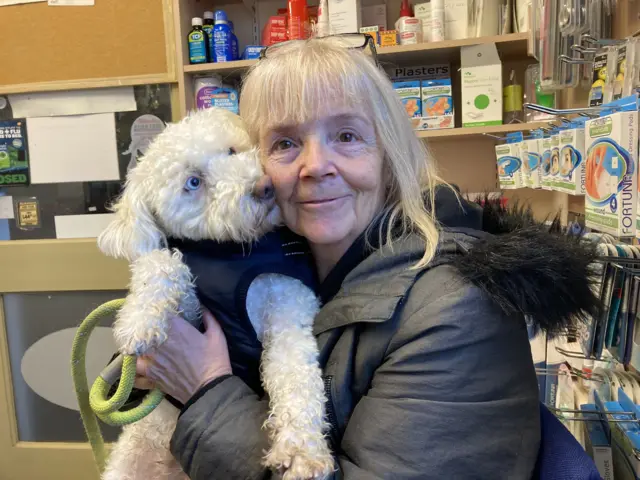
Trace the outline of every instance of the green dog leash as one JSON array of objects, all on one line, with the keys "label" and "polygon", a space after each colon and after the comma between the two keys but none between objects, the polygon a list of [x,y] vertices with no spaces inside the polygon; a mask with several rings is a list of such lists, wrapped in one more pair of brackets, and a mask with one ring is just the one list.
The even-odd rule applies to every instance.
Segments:
[{"label": "green dog leash", "polygon": [[[87,345],[92,332],[102,319],[113,316],[124,304],[124,298],[107,302],[93,310],[84,320],[77,331],[72,345],[71,364],[71,371],[82,420],[99,472],[103,472],[106,464],[106,455],[104,441],[100,429],[98,419],[112,426],[121,426],[137,422],[153,411],[165,396],[158,388],[147,394],[140,405],[130,410],[123,412],[118,411],[126,402],[133,388],[136,374],[136,357],[119,355],[99,376],[89,391],[85,365]],[[108,399],[109,390],[119,377],[120,381],[116,393]]]}]

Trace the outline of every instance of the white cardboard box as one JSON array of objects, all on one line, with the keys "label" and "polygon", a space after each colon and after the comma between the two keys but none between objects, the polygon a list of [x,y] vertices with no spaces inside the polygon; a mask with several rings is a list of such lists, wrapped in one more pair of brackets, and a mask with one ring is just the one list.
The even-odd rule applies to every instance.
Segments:
[{"label": "white cardboard box", "polygon": [[[444,2],[445,40],[459,40],[469,38],[468,26],[469,24],[469,0],[445,0]],[[497,12],[495,12],[496,18],[497,16]]]},{"label": "white cardboard box", "polygon": [[379,26],[379,31],[383,31],[387,30],[387,24],[386,7],[385,3],[380,5],[363,6],[361,10],[361,21],[363,26]]},{"label": "white cardboard box", "polygon": [[360,0],[328,0],[330,33],[331,35],[358,32],[362,25]]},{"label": "white cardboard box", "polygon": [[462,127],[498,125],[502,124],[503,105],[502,88],[502,67],[495,43],[460,48],[461,50],[461,84],[462,90],[461,99],[462,123]]},{"label": "white cardboard box", "polygon": [[423,39],[424,42],[432,42],[432,37],[431,33],[432,29],[431,12],[431,5],[429,2],[414,4],[414,13],[415,17],[421,20]]}]

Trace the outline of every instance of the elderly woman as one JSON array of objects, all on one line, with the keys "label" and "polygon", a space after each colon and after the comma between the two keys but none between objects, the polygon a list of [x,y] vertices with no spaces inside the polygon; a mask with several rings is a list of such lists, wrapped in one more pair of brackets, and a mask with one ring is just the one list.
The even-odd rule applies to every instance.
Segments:
[{"label": "elderly woman", "polygon": [[[585,279],[566,278],[585,274],[589,258],[582,258],[575,243],[531,225],[531,217],[504,219],[463,202],[434,173],[431,159],[413,132],[404,108],[374,58],[344,40],[330,38],[289,42],[269,48],[244,81],[240,109],[252,137],[260,147],[265,173],[271,177],[286,226],[307,240],[317,267],[322,308],[314,324],[326,387],[328,430],[336,468],[333,478],[454,479],[530,479],[535,466],[540,438],[538,388],[528,341],[525,313],[550,329],[563,326],[592,307],[593,301]],[[268,444],[263,426],[269,405],[232,372],[226,340],[216,320],[206,315],[207,332],[202,334],[177,317],[173,323],[174,333],[157,354],[144,360],[140,370],[184,404],[170,448],[191,479],[262,479],[271,476],[260,463]],[[519,230],[507,234],[512,222]],[[506,235],[489,235],[487,229]],[[554,293],[548,286],[564,289]]]}]

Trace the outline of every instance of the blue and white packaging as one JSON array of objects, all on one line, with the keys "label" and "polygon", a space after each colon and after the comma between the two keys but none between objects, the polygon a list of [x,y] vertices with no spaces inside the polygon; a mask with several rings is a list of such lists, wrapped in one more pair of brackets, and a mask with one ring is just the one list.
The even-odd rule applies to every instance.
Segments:
[{"label": "blue and white packaging", "polygon": [[553,188],[555,190],[574,195],[584,195],[586,184],[586,171],[584,158],[585,140],[585,135],[584,126],[586,119],[574,119],[562,128],[559,133],[559,165],[558,172],[555,177]]},{"label": "blue and white packaging", "polygon": [[408,116],[411,118],[416,117],[421,117],[421,87],[420,80],[409,80],[405,81],[393,81],[393,88],[404,106]]},{"label": "blue and white packaging", "polygon": [[542,169],[541,165],[542,161],[542,139],[543,135],[541,131],[538,130],[531,132],[531,138],[523,140],[522,149],[524,179],[525,186],[529,188],[536,189],[541,188],[542,180]]},{"label": "blue and white packaging", "polygon": [[619,100],[608,105],[615,109],[610,111],[605,110],[599,118],[588,120],[585,125],[586,175],[585,213],[586,227],[618,237],[632,237],[636,235],[636,222],[638,179],[638,164],[637,160],[638,144],[638,122],[637,99],[632,97]]},{"label": "blue and white packaging", "polygon": [[217,10],[214,15],[215,22],[213,30],[215,57],[215,62],[224,62],[233,61],[232,31],[228,21],[226,13],[221,10]]},{"label": "blue and white packaging", "polygon": [[[603,425],[603,420],[595,404],[584,404],[579,407],[584,412],[583,417],[587,419],[592,419],[592,421],[585,421],[586,437],[586,450],[594,461],[600,475],[605,480],[614,480],[614,473],[611,444]],[[586,412],[594,412],[591,414]]]},{"label": "blue and white packaging", "polygon": [[259,59],[261,52],[267,47],[261,46],[256,46],[252,45],[250,46],[246,46],[243,52],[242,56],[242,60],[248,60]]},{"label": "blue and white packaging", "polygon": [[507,134],[507,144],[495,146],[497,161],[497,166],[499,181],[500,189],[516,189],[524,187],[522,168],[523,163],[521,153],[521,148],[523,137],[521,132]]}]

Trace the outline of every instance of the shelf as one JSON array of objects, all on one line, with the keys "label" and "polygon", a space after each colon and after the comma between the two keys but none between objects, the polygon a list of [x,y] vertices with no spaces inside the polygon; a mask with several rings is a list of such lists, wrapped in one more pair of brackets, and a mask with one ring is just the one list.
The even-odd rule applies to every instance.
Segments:
[{"label": "shelf", "polygon": [[[413,45],[403,45],[388,47],[378,47],[378,56],[382,64],[412,64],[442,62],[458,63],[460,57],[459,52],[461,47],[482,44],[495,43],[502,58],[526,58],[528,54],[528,33],[516,33],[512,34],[428,43],[424,43]],[[254,64],[257,60],[241,60],[232,62],[199,64],[200,65],[184,65],[184,72],[191,74],[214,73],[226,76],[238,77],[244,74],[248,68]]]},{"label": "shelf", "polygon": [[528,58],[528,33],[515,33],[504,35],[492,36],[428,43],[423,43],[412,45],[402,45],[386,47],[378,47],[377,51],[380,61],[384,63],[411,64],[440,62],[459,63],[461,47],[484,44],[495,43],[501,59],[510,58]]},{"label": "shelf", "polygon": [[421,131],[416,131],[417,137],[423,139],[454,139],[460,137],[476,136],[480,135],[489,134],[499,135],[513,132],[528,131],[548,126],[548,122],[532,122],[528,123],[501,125],[477,127],[467,127],[448,129]]}]

